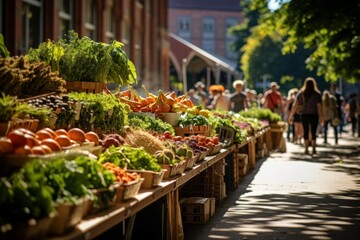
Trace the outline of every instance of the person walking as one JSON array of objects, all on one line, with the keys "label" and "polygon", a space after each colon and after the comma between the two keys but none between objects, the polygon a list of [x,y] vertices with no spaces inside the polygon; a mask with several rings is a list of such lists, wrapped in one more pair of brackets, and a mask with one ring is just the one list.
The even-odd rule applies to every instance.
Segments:
[{"label": "person walking", "polygon": [[229,109],[229,100],[227,96],[225,95],[224,90],[225,90],[223,86],[221,85],[211,85],[209,89],[211,95],[213,95],[213,98],[211,103],[207,107],[208,109],[224,111],[228,111]]},{"label": "person walking", "polygon": [[334,119],[338,118],[337,106],[336,99],[333,95],[331,95],[329,91],[325,90],[322,95],[322,103],[323,107],[324,123],[323,130],[324,144],[328,144],[328,137],[327,139],[328,133],[328,127],[329,125],[333,126],[334,131],[335,143],[336,144],[338,144],[338,130],[333,121]]},{"label": "person walking", "polygon": [[201,104],[203,108],[206,108],[206,104],[207,105],[209,100],[208,99],[208,94],[205,90],[205,85],[202,81],[198,81],[194,86],[196,90],[195,93],[195,94],[201,98],[201,100],[200,104]]},{"label": "person walking", "polygon": [[[294,91],[294,90],[298,90],[295,88],[293,88],[289,90],[288,93],[285,105],[285,117],[286,119],[289,115],[291,111],[292,106],[295,98]],[[292,124],[289,123],[288,125],[287,132],[287,140],[290,141],[294,142],[295,138],[295,130],[294,123]],[[290,135],[292,135],[292,138],[290,138]]]},{"label": "person walking", "polygon": [[275,82],[271,82],[270,84],[270,88],[269,90],[265,92],[264,97],[265,101],[264,104],[264,108],[267,108],[276,113],[282,116],[283,112],[283,108],[282,99],[281,93],[277,90],[280,88],[278,84]]},{"label": "person walking", "polygon": [[311,138],[312,154],[315,155],[316,153],[316,132],[320,119],[320,123],[323,127],[324,122],[324,118],[323,114],[321,94],[317,87],[315,79],[311,77],[306,78],[302,87],[295,100],[288,120],[291,125],[294,120],[294,115],[297,110],[301,113],[301,120],[304,131],[304,138],[305,142],[304,144],[305,150],[305,154],[309,154],[308,148],[310,144],[309,130],[311,133]]},{"label": "person walking", "polygon": [[357,95],[356,93],[352,93],[354,94],[350,95],[349,106],[349,120],[351,124],[352,136],[355,136],[356,130],[357,119],[358,115],[357,117],[358,108],[359,108],[358,103]]},{"label": "person walking", "polygon": [[338,132],[340,135],[343,131],[343,126],[344,116],[343,112],[344,98],[338,90],[338,87],[336,83],[332,83],[330,87],[330,93],[334,96],[335,96],[337,103],[337,114],[340,121],[340,123],[338,127]]},{"label": "person walking", "polygon": [[241,80],[237,80],[233,82],[233,87],[235,90],[235,92],[230,95],[230,103],[229,109],[234,112],[239,112],[247,108],[248,108],[247,98],[246,94],[243,93],[244,82]]}]

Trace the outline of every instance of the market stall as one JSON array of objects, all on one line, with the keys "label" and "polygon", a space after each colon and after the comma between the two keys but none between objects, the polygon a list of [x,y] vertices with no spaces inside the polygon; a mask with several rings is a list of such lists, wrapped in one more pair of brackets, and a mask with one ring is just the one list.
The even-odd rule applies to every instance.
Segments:
[{"label": "market stall", "polygon": [[[0,120],[5,127],[0,133],[0,156],[1,176],[0,189],[4,196],[0,201],[1,212],[0,219],[1,230],[0,235],[1,239],[92,239],[105,233],[119,224],[124,225],[121,238],[130,239],[134,228],[143,223],[136,220],[136,216],[161,201],[161,208],[156,214],[161,221],[160,235],[170,239],[182,239],[182,223],[205,223],[215,211],[215,203],[223,200],[228,192],[236,188],[244,175],[256,166],[256,159],[266,156],[269,142],[269,122],[278,121],[271,113],[259,109],[252,111],[236,113],[210,111],[194,105],[187,96],[160,90],[156,93],[151,93],[142,85],[143,95],[131,85],[136,82],[135,68],[124,52],[120,43],[100,44],[85,37],[80,39],[73,33],[68,39],[40,45],[38,49],[32,49],[25,57],[0,59],[4,73],[17,87],[4,93],[0,100],[3,111]],[[189,209],[198,202],[184,201],[184,197],[201,197],[207,208],[200,214],[182,210],[182,204],[186,203]],[[106,89],[106,81],[116,82],[127,89],[111,92]],[[34,87],[38,77],[42,83]],[[0,85],[8,81],[1,78]]]}]

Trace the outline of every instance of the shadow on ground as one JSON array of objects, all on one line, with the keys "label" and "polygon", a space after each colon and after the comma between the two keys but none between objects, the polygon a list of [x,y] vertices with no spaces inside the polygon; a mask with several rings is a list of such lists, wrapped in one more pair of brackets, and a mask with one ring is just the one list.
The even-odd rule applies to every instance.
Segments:
[{"label": "shadow on ground", "polygon": [[356,239],[356,236],[360,236],[360,210],[358,206],[360,195],[359,191],[351,191],[328,195],[317,194],[306,192],[298,193],[294,195],[289,194],[285,195],[275,194],[246,197],[246,201],[240,198],[236,203],[236,206],[227,211],[226,215],[210,229],[204,229],[204,226],[190,226],[192,232],[186,230],[187,226],[185,224],[185,239],[245,239],[249,240],[254,239],[258,240],[262,239],[266,240],[275,239],[279,240],[284,239]]}]

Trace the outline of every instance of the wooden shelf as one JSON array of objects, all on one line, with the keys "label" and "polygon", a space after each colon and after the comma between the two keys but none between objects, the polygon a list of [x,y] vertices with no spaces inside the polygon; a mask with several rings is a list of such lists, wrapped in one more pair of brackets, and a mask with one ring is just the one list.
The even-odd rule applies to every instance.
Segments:
[{"label": "wooden shelf", "polygon": [[180,186],[181,186],[220,160],[226,157],[230,153],[237,149],[244,147],[255,142],[258,137],[266,133],[270,129],[266,128],[252,136],[240,144],[234,144],[225,149],[221,149],[220,152],[212,156],[208,156],[203,160],[196,163],[191,169],[187,170],[181,175],[177,175],[170,179],[164,180],[157,187],[150,189],[141,189],[135,198],[127,200],[126,202],[116,204],[111,206],[107,209],[95,214],[91,215],[87,218],[82,220],[75,228],[73,231],[66,235],[47,238],[50,240],[74,240],[81,239],[86,240],[95,238],[112,227],[122,222],[156,201],[170,193],[170,192],[178,190]]}]

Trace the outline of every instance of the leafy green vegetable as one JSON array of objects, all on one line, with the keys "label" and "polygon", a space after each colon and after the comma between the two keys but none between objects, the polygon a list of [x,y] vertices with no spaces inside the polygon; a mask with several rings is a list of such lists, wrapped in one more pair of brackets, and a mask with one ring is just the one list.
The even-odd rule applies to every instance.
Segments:
[{"label": "leafy green vegetable", "polygon": [[262,120],[267,120],[271,123],[281,121],[281,116],[273,112],[269,109],[265,108],[264,109],[260,108],[251,108],[246,111],[243,111],[239,112],[240,115],[244,117],[254,118]]},{"label": "leafy green vegetable", "polygon": [[128,58],[122,47],[124,45],[116,40],[109,44],[96,42],[86,36],[79,38],[78,34],[70,30],[67,36],[55,42],[48,41],[48,42],[41,43],[37,49],[31,48],[27,53],[26,58],[31,61],[44,61],[51,65],[53,71],[59,71],[61,77],[68,81],[110,82],[120,83],[118,85],[129,85],[135,83],[137,78],[135,66]]},{"label": "leafy green vegetable", "polygon": [[8,57],[10,56],[10,52],[8,50],[5,45],[4,39],[2,34],[0,34],[0,57]]},{"label": "leafy green vegetable", "polygon": [[222,126],[224,126],[229,127],[235,130],[235,134],[234,141],[236,143],[240,143],[246,140],[247,136],[247,132],[245,129],[241,129],[237,126],[234,125],[231,118],[227,117],[224,117],[222,118],[216,115],[211,115],[213,116],[209,116],[208,121],[209,121],[209,125],[212,126],[212,131],[216,132],[215,133],[214,135],[219,133],[221,125]]},{"label": "leafy green vegetable", "polygon": [[112,95],[108,94],[100,94],[80,93],[72,92],[68,94],[70,100],[76,102],[81,102],[80,116],[78,120],[73,125],[87,131],[95,129],[100,129],[104,132],[110,132],[114,133],[121,132],[124,126],[127,125],[128,120],[127,117],[127,113],[129,110],[128,106],[120,102],[117,98]]},{"label": "leafy green vegetable", "polygon": [[174,134],[174,130],[172,126],[168,123],[156,118],[151,117],[144,114],[138,113],[128,112],[128,116],[129,126],[135,127],[140,129],[153,131],[161,134],[167,131],[169,131],[172,135]]},{"label": "leafy green vegetable", "polygon": [[103,153],[99,155],[99,162],[103,163],[106,162],[110,162],[115,164],[118,166],[131,170],[147,170],[159,172],[162,170],[156,159],[152,155],[148,153],[142,148],[136,148],[125,145],[120,147],[116,147],[112,146]]},{"label": "leafy green vegetable", "polygon": [[186,114],[181,115],[178,122],[179,126],[183,126],[190,125],[197,126],[208,125],[208,119],[205,117],[201,115],[195,115],[188,113],[184,113]]}]

